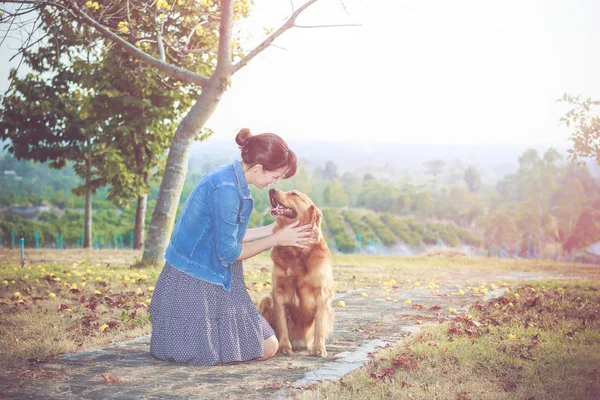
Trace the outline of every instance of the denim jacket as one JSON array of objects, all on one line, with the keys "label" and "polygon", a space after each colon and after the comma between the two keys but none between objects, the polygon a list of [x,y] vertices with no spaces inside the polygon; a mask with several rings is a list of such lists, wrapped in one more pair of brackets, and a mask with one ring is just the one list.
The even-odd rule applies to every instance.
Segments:
[{"label": "denim jacket", "polygon": [[253,202],[240,160],[230,164],[215,168],[202,178],[186,200],[173,232],[172,236],[164,256],[166,261],[172,266],[190,275],[212,283],[222,285],[227,291],[231,291],[231,266],[238,258],[242,249],[241,243],[246,231],[253,208]]}]

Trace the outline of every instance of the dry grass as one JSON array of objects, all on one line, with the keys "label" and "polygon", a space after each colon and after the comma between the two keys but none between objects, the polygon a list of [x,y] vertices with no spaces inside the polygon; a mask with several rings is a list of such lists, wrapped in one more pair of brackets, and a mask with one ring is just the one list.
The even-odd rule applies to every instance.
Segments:
[{"label": "dry grass", "polygon": [[[17,367],[31,361],[148,334],[152,330],[147,309],[161,267],[133,268],[141,257],[141,252],[128,250],[26,250],[27,265],[21,269],[19,250],[0,249],[0,344],[4,350],[0,355],[0,368]],[[336,291],[343,292],[361,287],[385,289],[385,295],[397,301],[405,288],[429,290],[433,293],[455,295],[463,287],[466,297],[471,297],[474,301],[486,293],[475,288],[507,285],[500,280],[488,281],[491,274],[525,271],[559,276],[565,273],[600,279],[600,269],[589,266],[539,261],[484,259],[473,259],[469,257],[412,257],[335,254],[332,259]],[[271,262],[268,254],[264,253],[244,263],[246,284],[252,299],[256,302],[270,290]]]},{"label": "dry grass", "polygon": [[425,328],[403,343],[379,353],[364,367],[336,381],[314,386],[302,394],[301,399],[462,399],[600,399],[600,284],[596,281],[580,282],[555,282],[546,287],[540,284],[522,286],[518,291],[474,305],[468,314],[458,316],[451,322],[438,326]]}]

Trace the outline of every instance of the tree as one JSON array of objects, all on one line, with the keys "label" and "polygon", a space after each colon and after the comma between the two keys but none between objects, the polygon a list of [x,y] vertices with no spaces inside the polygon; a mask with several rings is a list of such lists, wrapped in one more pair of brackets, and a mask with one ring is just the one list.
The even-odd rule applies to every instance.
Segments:
[{"label": "tree", "polygon": [[68,80],[63,79],[63,75],[57,75],[47,83],[40,75],[30,73],[24,80],[13,76],[13,85],[8,96],[3,99],[0,126],[0,138],[9,141],[4,147],[18,159],[26,159],[43,163],[49,160],[51,168],[62,169],[68,161],[73,161],[73,167],[85,183],[72,190],[78,195],[85,194],[84,247],[91,247],[91,195],[100,187],[104,185],[104,181],[95,167],[101,157],[103,145],[97,138],[98,126],[95,122],[85,123],[83,117],[87,104],[85,100],[70,97]]},{"label": "tree", "polygon": [[598,106],[600,106],[600,101],[589,98],[581,101],[580,96],[574,96],[564,93],[561,99],[556,100],[574,106],[567,113],[560,118],[560,122],[564,123],[568,127],[573,129],[570,139],[574,147],[568,150],[569,154],[569,159],[576,162],[586,158],[595,158],[597,164],[600,165],[600,118],[598,115]]},{"label": "tree", "polygon": [[559,233],[561,238],[566,238],[570,237],[580,216],[584,209],[585,195],[583,187],[578,179],[575,178],[568,181],[564,187],[557,191],[558,193],[558,206],[556,212],[558,220]]},{"label": "tree", "polygon": [[336,179],[329,183],[328,183],[324,191],[323,197],[326,205],[334,207],[347,207],[349,200],[348,194],[346,192],[342,183],[339,179]]},{"label": "tree", "polygon": [[342,175],[341,180],[345,191],[348,195],[349,199],[349,206],[356,206],[358,198],[362,185],[362,180],[358,175],[351,172],[346,172]]},{"label": "tree", "polygon": [[437,182],[437,178],[443,171],[446,164],[445,160],[439,159],[434,159],[436,160],[431,160],[423,164],[424,165],[426,174],[433,176],[433,191],[436,192]]},{"label": "tree", "polygon": [[446,181],[448,185],[453,186],[458,184],[463,178],[465,173],[465,169],[461,161],[457,158],[450,163],[449,168],[446,172]]},{"label": "tree", "polygon": [[485,228],[484,236],[488,246],[494,244],[498,246],[503,246],[511,244],[515,241],[516,231],[514,217],[512,213],[505,209],[498,209],[488,214],[484,224]]},{"label": "tree", "polygon": [[565,243],[564,246],[564,250],[569,253],[577,249],[580,249],[589,245],[597,241],[600,236],[600,212],[595,210],[587,209],[580,216],[573,232]]},{"label": "tree", "polygon": [[[149,9],[149,4],[118,0],[105,5],[90,1],[85,3],[86,10],[82,9],[83,2],[60,0],[31,0],[31,5],[22,7],[18,11],[4,15],[1,23],[7,23],[27,11],[33,12],[48,8],[53,10],[57,25],[64,26],[71,24],[93,28],[93,32],[99,34],[120,46],[125,51],[159,71],[161,75],[175,81],[196,85],[202,88],[201,94],[179,124],[170,146],[164,173],[149,229],[142,262],[152,264],[160,263],[170,237],[186,173],[191,146],[214,111],[230,82],[231,77],[271,44],[286,31],[295,26],[298,16],[318,0],[308,0],[293,12],[284,24],[272,33],[258,46],[246,55],[238,51],[239,47],[233,40],[233,21],[249,14],[249,5],[247,0],[236,2],[232,0],[200,0],[199,4],[182,0],[171,4],[163,0],[151,3],[154,9]],[[213,42],[204,38],[218,36],[218,45],[213,49],[216,56],[215,62],[208,68],[198,61],[208,52],[201,45]],[[142,44],[151,42],[154,52],[145,51]],[[18,0],[7,3],[23,3]]]},{"label": "tree", "polygon": [[332,181],[339,178],[337,169],[337,165],[332,161],[327,161],[324,168],[323,175],[325,180]]},{"label": "tree", "polygon": [[[134,232],[134,249],[142,249],[144,244],[146,207],[151,181],[157,182],[157,177],[162,176],[167,150],[176,127],[175,122],[184,111],[188,109],[196,93],[195,88],[183,88],[178,85],[172,86],[156,77],[156,73],[126,53],[119,51],[110,51],[103,59],[102,66],[89,78],[98,93],[94,100],[95,107],[112,110],[103,134],[111,139],[112,145],[105,150],[105,164],[102,172],[110,186],[107,199],[117,206],[129,207],[132,199],[137,199]],[[212,132],[208,131],[198,137],[203,140]]]},{"label": "tree", "polygon": [[481,180],[480,175],[475,166],[469,166],[464,173],[464,179],[468,187],[469,192],[474,192],[478,190],[481,186]]},{"label": "tree", "polygon": [[[193,96],[198,94],[191,88],[181,88],[167,84],[132,56],[114,48],[86,47],[76,26],[70,25],[56,30],[48,9],[41,9],[42,23],[41,29],[47,34],[46,43],[24,54],[24,61],[35,73],[22,80],[13,74],[13,84],[3,100],[2,121],[0,128],[0,137],[12,140],[8,150],[21,157],[43,161],[37,154],[27,151],[30,146],[42,147],[48,159],[58,161],[54,166],[61,169],[65,164],[58,159],[66,156],[56,148],[63,146],[66,133],[72,132],[76,135],[85,129],[87,141],[76,140],[76,136],[71,136],[70,151],[65,159],[74,161],[74,168],[84,180],[84,184],[73,190],[75,194],[86,196],[84,226],[84,247],[90,247],[92,234],[92,212],[91,195],[101,186],[110,185],[108,200],[116,205],[128,207],[132,198],[137,198],[137,213],[134,231],[134,248],[141,249],[143,244],[147,195],[150,190],[149,182],[151,177],[162,172],[166,151],[174,130],[173,121],[189,106]],[[40,139],[40,126],[46,126],[43,143]],[[59,124],[55,120],[55,112],[63,116]],[[27,122],[31,115],[36,115],[35,124]],[[53,104],[63,108],[54,110],[47,108]],[[62,113],[61,109],[73,110],[68,114]],[[64,127],[77,127],[66,131]]]}]

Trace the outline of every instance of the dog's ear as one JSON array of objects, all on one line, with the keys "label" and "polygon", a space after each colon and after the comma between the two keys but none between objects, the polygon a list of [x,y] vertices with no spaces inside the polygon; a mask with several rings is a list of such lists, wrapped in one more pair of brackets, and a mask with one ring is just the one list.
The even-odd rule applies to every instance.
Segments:
[{"label": "dog's ear", "polygon": [[314,228],[315,227],[320,227],[322,218],[322,212],[314,205],[313,204],[310,208],[311,214],[312,215],[311,222]]}]

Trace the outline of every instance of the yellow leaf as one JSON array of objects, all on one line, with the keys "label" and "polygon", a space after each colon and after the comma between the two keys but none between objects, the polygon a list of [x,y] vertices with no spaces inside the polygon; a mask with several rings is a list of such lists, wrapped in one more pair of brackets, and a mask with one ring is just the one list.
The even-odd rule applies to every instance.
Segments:
[{"label": "yellow leaf", "polygon": [[99,327],[99,329],[102,333],[103,332],[109,327],[107,324],[103,324],[103,325]]},{"label": "yellow leaf", "polygon": [[55,298],[56,296],[57,295],[53,293],[49,293],[49,297],[51,298]]},{"label": "yellow leaf", "polygon": [[410,299],[407,300],[406,301],[405,299],[404,304],[409,305],[412,303]]},{"label": "yellow leaf", "polygon": [[341,301],[338,301],[337,306],[340,307],[344,308],[345,306],[345,302],[343,300],[339,300]]},{"label": "yellow leaf", "polygon": [[361,296],[365,298],[368,297],[368,294],[364,292],[363,293],[362,291]]}]

